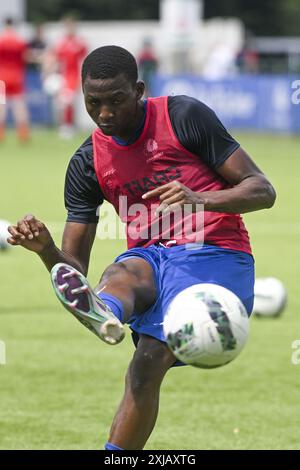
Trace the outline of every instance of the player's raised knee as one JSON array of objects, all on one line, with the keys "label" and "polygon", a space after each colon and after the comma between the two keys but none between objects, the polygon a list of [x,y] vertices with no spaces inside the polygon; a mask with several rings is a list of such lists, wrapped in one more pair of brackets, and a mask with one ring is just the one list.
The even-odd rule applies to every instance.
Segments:
[{"label": "player's raised knee", "polygon": [[102,283],[113,278],[118,278],[122,279],[127,280],[132,277],[132,273],[128,270],[125,264],[126,263],[119,262],[118,263],[114,263],[108,266],[104,271],[101,277],[100,282]]}]

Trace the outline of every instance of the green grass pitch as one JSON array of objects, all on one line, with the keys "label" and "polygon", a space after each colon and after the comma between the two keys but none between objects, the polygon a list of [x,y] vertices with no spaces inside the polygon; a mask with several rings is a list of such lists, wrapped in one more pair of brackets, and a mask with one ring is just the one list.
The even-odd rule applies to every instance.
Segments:
[{"label": "green grass pitch", "polygon": [[[300,185],[300,139],[295,137],[242,134],[236,136],[274,183],[278,194],[276,206],[271,210],[249,214],[245,218],[251,237],[256,260],[256,276],[274,276],[280,278],[287,288],[289,297],[288,306],[280,319],[252,319],[250,340],[245,350],[237,360],[223,368],[208,371],[187,367],[170,370],[162,387],[159,419],[145,449],[300,449],[299,432],[299,400],[300,366],[291,364],[292,342],[300,337],[300,297],[299,293],[300,227],[299,211]],[[101,449],[106,440],[111,421],[123,391],[124,374],[133,351],[130,334],[120,346],[111,347],[101,342],[61,307],[52,291],[49,275],[36,255],[17,247],[0,255],[0,339],[6,343],[7,364],[0,367],[0,449]],[[70,143],[60,141],[55,132],[35,132],[31,144],[21,146],[11,133],[0,149],[0,218],[14,222],[28,211],[49,223],[58,244],[65,217],[63,198],[64,175],[69,158],[85,137],[81,135]],[[89,275],[90,283],[95,284],[105,266],[126,247],[123,242],[110,242],[97,239],[93,251]]]}]

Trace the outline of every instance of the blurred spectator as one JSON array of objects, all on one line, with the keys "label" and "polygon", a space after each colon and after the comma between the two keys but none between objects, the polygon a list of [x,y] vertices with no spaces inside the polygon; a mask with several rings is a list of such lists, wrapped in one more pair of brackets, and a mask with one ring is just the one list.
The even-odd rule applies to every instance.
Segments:
[{"label": "blurred spectator", "polygon": [[237,56],[236,60],[236,64],[240,72],[240,73],[251,74],[259,72],[259,56],[258,52],[254,49],[252,44],[253,36],[251,30],[246,30],[244,45],[242,49]]},{"label": "blurred spectator", "polygon": [[239,53],[236,60],[237,66],[240,72],[241,73],[250,74],[254,74],[259,72],[259,54],[254,49],[248,48],[245,44],[245,46]]},{"label": "blurred spectator", "polygon": [[11,108],[17,132],[18,138],[23,142],[29,140],[29,117],[24,95],[25,89],[25,82],[26,60],[27,46],[25,41],[18,35],[14,29],[14,21],[9,17],[5,22],[5,26],[0,38],[0,78],[5,84],[5,88],[6,104],[0,104],[0,141],[4,139],[5,135],[7,114],[8,109]]},{"label": "blurred spectator", "polygon": [[34,35],[27,45],[28,49],[27,58],[27,64],[29,69],[37,71],[41,71],[42,67],[44,61],[47,44],[44,38],[43,25],[38,23],[35,27]]},{"label": "blurred spectator", "polygon": [[145,95],[148,96],[151,94],[151,81],[153,76],[157,70],[158,66],[158,60],[152,46],[151,40],[145,38],[142,48],[137,57],[138,68],[139,68],[140,79],[143,80],[146,86]]},{"label": "blurred spectator", "polygon": [[65,35],[57,44],[52,52],[53,58],[58,66],[58,70],[62,78],[62,83],[58,94],[60,134],[62,138],[68,138],[73,137],[75,121],[75,108],[76,100],[80,87],[80,74],[81,64],[87,53],[87,47],[85,41],[77,35],[76,28],[76,20],[72,17],[68,17],[64,19]]}]

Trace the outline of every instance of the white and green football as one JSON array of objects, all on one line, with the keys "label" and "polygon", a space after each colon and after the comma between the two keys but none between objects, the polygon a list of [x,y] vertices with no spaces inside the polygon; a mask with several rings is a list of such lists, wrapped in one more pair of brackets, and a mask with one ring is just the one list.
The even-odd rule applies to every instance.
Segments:
[{"label": "white and green football", "polygon": [[237,357],[246,344],[249,332],[249,319],[244,305],[234,293],[223,287],[215,284],[205,283],[191,286],[178,294],[169,305],[164,321],[164,333],[169,347],[177,358],[184,363],[201,368],[214,368],[222,366],[230,362]]}]

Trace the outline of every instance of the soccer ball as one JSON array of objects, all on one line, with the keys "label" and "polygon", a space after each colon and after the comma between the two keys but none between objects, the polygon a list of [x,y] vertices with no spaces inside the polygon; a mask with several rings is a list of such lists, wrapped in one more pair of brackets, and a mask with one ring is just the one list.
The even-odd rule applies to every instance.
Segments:
[{"label": "soccer ball", "polygon": [[236,295],[224,287],[214,284],[203,283],[191,286],[178,294],[168,307],[164,321],[164,333],[169,347],[177,358],[184,363],[201,368],[216,368],[231,362],[242,350],[248,338],[249,326],[249,320],[245,307]]},{"label": "soccer ball", "polygon": [[10,235],[7,229],[10,224],[8,221],[4,220],[0,220],[0,250],[5,250],[10,247],[10,246],[7,241],[7,239]]},{"label": "soccer ball", "polygon": [[279,280],[275,278],[271,277],[265,278],[258,278],[255,280],[254,291],[254,302],[253,313],[259,316],[274,317],[279,316],[285,308],[287,300],[287,293],[283,283]]}]

